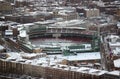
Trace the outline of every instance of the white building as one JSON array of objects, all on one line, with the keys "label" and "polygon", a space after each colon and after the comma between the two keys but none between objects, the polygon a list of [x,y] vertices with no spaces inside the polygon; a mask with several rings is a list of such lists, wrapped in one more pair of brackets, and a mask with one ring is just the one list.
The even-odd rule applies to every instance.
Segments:
[{"label": "white building", "polygon": [[85,9],[85,15],[87,18],[92,17],[100,16],[99,15],[100,12],[99,9],[94,8],[92,9]]}]

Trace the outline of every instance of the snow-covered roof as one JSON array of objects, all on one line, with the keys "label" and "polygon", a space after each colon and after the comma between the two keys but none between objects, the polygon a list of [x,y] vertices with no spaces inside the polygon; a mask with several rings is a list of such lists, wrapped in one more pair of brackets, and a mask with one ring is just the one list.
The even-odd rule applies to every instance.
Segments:
[{"label": "snow-covered roof", "polygon": [[116,55],[120,55],[120,47],[116,47],[113,51],[114,54]]},{"label": "snow-covered roof", "polygon": [[82,67],[78,69],[77,72],[80,72],[90,74],[97,75],[101,75],[105,73],[107,73],[107,71],[103,70],[94,69],[85,67]]},{"label": "snow-covered roof", "polygon": [[108,72],[107,74],[118,76],[120,75],[120,71],[115,70],[115,71]]},{"label": "snow-covered roof", "polygon": [[101,0],[97,1],[93,1],[93,3],[99,6],[104,7],[105,5],[105,3]]},{"label": "snow-covered roof", "polygon": [[120,28],[120,22],[118,22],[117,25],[118,28]]},{"label": "snow-covered roof", "polygon": [[78,25],[78,26],[85,23],[85,21],[83,20],[75,20],[77,19],[68,21],[60,22],[55,22],[57,23],[50,25],[53,26],[62,27],[66,27]]},{"label": "snow-covered roof", "polygon": [[13,31],[11,30],[5,30],[5,35],[13,35]]},{"label": "snow-covered roof", "polygon": [[88,11],[95,10],[100,10],[96,8],[89,9],[87,8],[84,10]]},{"label": "snow-covered roof", "polygon": [[119,47],[120,46],[120,42],[117,41],[120,37],[116,35],[109,35],[105,38],[111,39],[111,43],[110,41],[109,44],[110,46]]},{"label": "snow-covered roof", "polygon": [[115,35],[109,35],[106,37],[112,39],[113,38],[117,38],[118,40],[119,36]]},{"label": "snow-covered roof", "polygon": [[85,67],[82,67],[76,71],[80,71],[89,70],[91,68]]},{"label": "snow-covered roof", "polygon": [[[58,28],[56,29],[61,28],[72,29],[85,29],[87,28],[79,27],[57,27]],[[47,27],[50,28],[56,28],[56,27]]]},{"label": "snow-covered roof", "polygon": [[0,0],[0,1],[4,1],[5,0]]},{"label": "snow-covered roof", "polygon": [[60,10],[75,10],[77,8],[73,7],[55,7],[55,9]]},{"label": "snow-covered roof", "polygon": [[22,58],[19,53],[15,52],[9,52],[11,53],[6,53],[10,56],[5,60],[9,60],[14,59],[16,60],[17,59],[22,59]]},{"label": "snow-covered roof", "polygon": [[40,25],[47,24],[51,24],[55,23],[55,20],[45,20],[47,21],[42,21],[34,22],[34,24],[42,24]]},{"label": "snow-covered roof", "polygon": [[[53,63],[57,63],[58,61],[61,62],[63,60],[75,61],[79,60],[77,61],[81,60],[79,61],[84,60],[98,60],[102,57],[100,57],[100,53],[98,52],[94,52],[90,53],[80,53],[74,56],[64,56],[60,54],[60,55],[50,55],[46,58],[47,57],[41,57],[34,60],[34,59],[30,61],[32,65],[33,62],[34,65],[38,65],[40,63],[49,63],[45,60],[48,59],[49,59],[51,64]],[[20,60],[21,59],[25,59],[21,57],[24,55],[25,56],[32,57],[38,55],[38,54],[33,53],[35,54],[25,54],[14,52],[10,53],[7,54],[11,57],[6,58],[8,59],[6,60],[13,59]],[[57,58],[55,61],[54,57],[56,56]],[[25,61],[28,62],[28,60]]]},{"label": "snow-covered roof", "polygon": [[70,10],[60,10],[58,13],[58,15],[69,15],[67,14],[74,12]]},{"label": "snow-covered roof", "polygon": [[21,30],[19,36],[22,37],[26,37],[27,35],[26,30]]},{"label": "snow-covered roof", "polygon": [[18,27],[22,27],[25,26],[23,27],[32,26],[35,24],[33,23],[27,23],[25,24],[20,24],[16,26]]},{"label": "snow-covered roof", "polygon": [[[61,57],[60,59],[58,55],[56,60],[55,58],[54,60],[54,55],[43,57],[35,59],[30,60],[26,59],[24,59],[20,56],[24,54],[15,52],[10,52],[6,54],[10,55],[9,56],[6,60],[6,61],[19,62],[25,64],[35,65],[44,67],[48,67],[56,69],[66,70],[78,72],[83,73],[94,75],[98,76],[101,75],[105,74],[106,73],[115,75],[119,75],[118,72],[119,71],[115,71],[109,72],[104,70],[100,70],[86,67],[78,67],[65,65],[59,64],[57,63],[61,61]],[[90,54],[89,57],[91,57]],[[30,55],[31,57],[31,54]]]},{"label": "snow-covered roof", "polygon": [[77,60],[75,61],[88,60],[100,60],[101,58],[100,53],[98,52],[93,52],[89,53],[78,53],[77,55],[73,56],[64,56],[60,57],[62,56],[59,57],[70,61],[74,61]]},{"label": "snow-covered roof", "polygon": [[6,49],[4,47],[0,45],[0,50]]},{"label": "snow-covered roof", "polygon": [[120,47],[120,42],[116,42],[116,43],[109,42],[109,45],[112,47]]},{"label": "snow-covered roof", "polygon": [[120,59],[116,59],[115,61],[114,59],[114,66],[118,68],[120,68]]},{"label": "snow-covered roof", "polygon": [[0,26],[4,26],[9,25],[4,21],[0,21]]},{"label": "snow-covered roof", "polygon": [[27,54],[29,53],[23,53],[22,56],[29,57],[33,57],[37,55],[38,54],[33,53]]},{"label": "snow-covered roof", "polygon": [[[28,2],[28,0],[19,0],[15,0],[21,2],[25,1]],[[33,0],[29,0],[30,1],[35,1]]]}]

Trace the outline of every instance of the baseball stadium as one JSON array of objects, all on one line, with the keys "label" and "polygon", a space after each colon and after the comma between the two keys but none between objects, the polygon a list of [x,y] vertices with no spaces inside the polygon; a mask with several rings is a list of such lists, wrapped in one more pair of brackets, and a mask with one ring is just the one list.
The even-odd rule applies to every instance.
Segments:
[{"label": "baseball stadium", "polygon": [[[29,52],[33,52],[33,48],[35,47],[40,48],[42,52],[44,52],[48,54],[61,54],[61,53],[65,55],[76,55],[77,53],[90,52],[95,52],[99,51],[99,38],[98,38],[96,33],[95,32],[87,31],[87,28],[83,27],[84,24],[83,21],[76,20],[72,20],[72,21],[59,22],[55,23],[49,21],[47,22],[35,22],[34,25],[28,26],[30,27],[26,27],[24,28],[28,30],[26,31],[24,30],[27,35],[29,36],[28,39],[30,40],[28,40],[32,46],[32,48],[29,47],[22,44],[21,46],[24,50]],[[21,32],[21,38],[23,34],[24,35],[25,35],[24,32]]]}]

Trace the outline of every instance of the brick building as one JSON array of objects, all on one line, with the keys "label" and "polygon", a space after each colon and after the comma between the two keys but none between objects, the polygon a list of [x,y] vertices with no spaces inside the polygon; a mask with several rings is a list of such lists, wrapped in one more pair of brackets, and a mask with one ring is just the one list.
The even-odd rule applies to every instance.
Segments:
[{"label": "brick building", "polygon": [[0,2],[0,13],[1,13],[5,14],[3,13],[7,14],[12,13],[12,6],[9,2],[1,1]]}]

